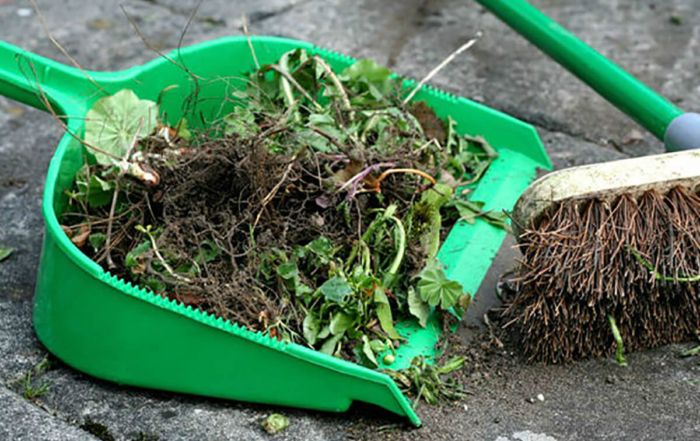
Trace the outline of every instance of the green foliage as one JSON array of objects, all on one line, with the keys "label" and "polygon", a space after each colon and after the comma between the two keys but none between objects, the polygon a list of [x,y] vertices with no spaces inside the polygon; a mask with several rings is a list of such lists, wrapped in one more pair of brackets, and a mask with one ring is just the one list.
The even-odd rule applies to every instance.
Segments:
[{"label": "green foliage", "polygon": [[28,400],[32,401],[38,398],[50,389],[51,383],[40,378],[43,373],[50,369],[50,363],[47,358],[36,365],[25,374],[21,381],[21,396]]},{"label": "green foliage", "polygon": [[424,192],[421,196],[421,200],[412,206],[410,218],[411,222],[411,235],[415,236],[423,251],[428,259],[434,258],[438,253],[440,245],[440,236],[442,225],[442,217],[440,210],[453,196],[454,190],[450,185],[439,183],[431,189]]},{"label": "green foliage", "polygon": [[149,240],[147,240],[142,242],[131,250],[125,257],[125,266],[133,273],[142,273],[143,269],[144,259],[151,249],[151,244]]},{"label": "green foliage", "polygon": [[412,287],[409,287],[408,292],[408,300],[409,312],[415,317],[419,320],[420,326],[425,327],[430,313],[430,308],[427,302],[423,300],[416,290]]},{"label": "green foliage", "polygon": [[330,331],[332,335],[341,335],[345,333],[355,322],[355,316],[345,313],[341,311],[334,314],[331,320],[330,325]]},{"label": "green foliage", "polygon": [[225,125],[225,135],[231,135],[235,134],[244,138],[253,136],[259,133],[259,128],[255,123],[255,115],[247,107],[236,107],[233,112],[224,118]]},{"label": "green foliage", "polygon": [[431,405],[438,405],[442,403],[465,398],[467,394],[460,383],[452,378],[444,378],[444,376],[463,368],[465,357],[454,357],[438,367],[422,356],[413,359],[409,368],[399,371],[386,371],[399,385],[405,393],[415,397],[414,408],[422,398]]},{"label": "green foliage", "polygon": [[289,419],[281,414],[273,413],[264,419],[260,424],[265,431],[270,434],[275,434],[284,431],[289,425]]},{"label": "green foliage", "polygon": [[417,288],[423,301],[428,303],[431,307],[439,304],[442,309],[446,309],[456,306],[460,298],[464,295],[462,286],[457,282],[448,280],[441,263],[436,259],[432,259],[427,262],[425,267],[419,275],[419,280],[417,284]]},{"label": "green foliage", "polygon": [[494,226],[509,231],[508,221],[508,217],[505,212],[487,211],[483,210],[485,203],[481,201],[472,201],[461,199],[452,199],[447,205],[457,209],[461,219],[471,225],[475,225],[476,218],[480,218]]},{"label": "green foliage", "polygon": [[621,366],[627,366],[626,360],[624,356],[624,346],[622,337],[614,319],[612,316],[608,316],[608,318],[613,336],[616,343],[616,359],[617,363]]},{"label": "green foliage", "polygon": [[[140,100],[132,90],[124,89],[111,96],[104,97],[98,100],[88,112],[86,116],[85,131],[85,142],[119,158],[123,158],[138,132],[139,137],[147,136],[153,132],[157,124],[158,112],[158,104],[148,100]],[[98,163],[104,165],[112,165],[116,159],[95,151],[91,151]]]},{"label": "green foliage", "polygon": [[74,198],[87,203],[92,207],[99,207],[107,205],[111,202],[116,183],[112,180],[110,181],[106,180],[94,173],[90,175],[88,166],[86,164],[77,171],[75,179],[76,185],[78,191],[72,195]]},{"label": "green foliage", "polygon": [[[345,88],[353,93],[352,104],[360,106],[370,103],[376,104],[377,101],[381,101],[394,90],[395,84],[390,70],[378,64],[373,60],[367,59],[363,59],[357,61],[353,64],[345,69],[338,77],[342,81]],[[326,96],[336,96],[337,92],[334,87],[329,87],[330,91]]]},{"label": "green foliage", "polygon": [[308,294],[312,292],[311,288],[301,282],[299,270],[296,263],[292,262],[286,262],[277,267],[277,273],[283,281],[285,287],[288,291],[297,295],[301,295]]},{"label": "green foliage", "polygon": [[321,328],[320,329],[321,322],[312,311],[309,311],[306,316],[303,322],[303,333],[304,337],[309,344],[312,345],[316,344],[317,339]]},{"label": "green foliage", "polygon": [[209,263],[213,261],[220,255],[222,251],[213,241],[207,239],[201,242],[198,252],[194,260],[199,264]]},{"label": "green foliage", "polygon": [[340,303],[344,302],[346,296],[352,294],[353,291],[348,282],[343,277],[335,276],[327,281],[320,287],[320,291],[328,300]]},{"label": "green foliage", "polygon": [[106,241],[106,235],[102,233],[91,233],[88,239],[89,242],[95,251],[96,251],[103,247]]},{"label": "green foliage", "polygon": [[376,284],[373,294],[376,307],[376,313],[382,329],[387,335],[390,338],[396,340],[401,339],[401,337],[394,328],[394,322],[390,302],[382,286]]},{"label": "green foliage", "polygon": [[4,247],[0,246],[0,262],[1,262],[6,259],[13,253],[14,249],[9,247]]}]

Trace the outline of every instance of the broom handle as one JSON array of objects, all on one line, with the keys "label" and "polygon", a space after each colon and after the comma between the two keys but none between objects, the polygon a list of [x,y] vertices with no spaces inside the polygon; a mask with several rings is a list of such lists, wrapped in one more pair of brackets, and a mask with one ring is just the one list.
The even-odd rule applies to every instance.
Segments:
[{"label": "broom handle", "polygon": [[668,150],[672,151],[700,148],[700,115],[692,113],[684,114],[682,110],[622,69],[532,6],[523,0],[476,0],[481,4],[557,62],[586,83],[607,100],[640,124],[659,139],[665,142]]}]

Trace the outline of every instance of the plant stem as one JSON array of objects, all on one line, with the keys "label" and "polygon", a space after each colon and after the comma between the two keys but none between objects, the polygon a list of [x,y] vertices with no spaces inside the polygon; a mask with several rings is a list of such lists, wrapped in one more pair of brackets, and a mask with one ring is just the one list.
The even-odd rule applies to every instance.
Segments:
[{"label": "plant stem", "polygon": [[383,180],[388,176],[392,174],[399,173],[414,174],[422,177],[431,182],[431,185],[435,185],[436,181],[433,177],[426,173],[420,170],[409,168],[397,168],[395,169],[390,169],[383,172],[379,177],[376,182],[376,192],[380,193],[381,189],[380,185]]},{"label": "plant stem", "polygon": [[[289,72],[279,65],[272,65],[268,68],[275,71],[282,75],[282,86],[284,94],[288,107],[293,107],[296,103],[290,85],[292,85],[307,99],[315,106],[317,110],[323,110],[323,107],[314,100],[308,93],[289,73]],[[281,59],[279,63],[283,63]]]},{"label": "plant stem", "polygon": [[115,187],[110,209],[109,218],[106,237],[105,247],[107,264],[109,269],[114,269],[116,266],[113,261],[111,255],[111,244],[112,228],[116,204],[118,198],[119,188],[119,181],[118,178],[115,182]]},{"label": "plant stem", "polygon": [[650,271],[657,280],[669,281],[674,282],[695,282],[700,281],[700,275],[677,277],[679,276],[671,277],[665,277],[658,273],[652,264],[641,256],[637,251],[628,244],[625,245],[628,249],[639,262]]},{"label": "plant stem", "polygon": [[608,319],[611,326],[611,328],[616,344],[616,359],[617,363],[621,366],[628,366],[624,356],[624,350],[623,341],[621,335],[617,326],[615,320],[612,315],[608,315]]},{"label": "plant stem", "polygon": [[354,121],[355,117],[355,113],[352,108],[348,95],[339,79],[328,64],[323,59],[318,56],[314,56],[313,59],[322,67],[336,87],[341,95],[341,99],[346,110],[350,113],[348,114],[350,121]]},{"label": "plant stem", "polygon": [[404,105],[408,103],[419,90],[434,76],[448,64],[457,56],[466,50],[472,47],[481,37],[483,35],[480,30],[475,37],[467,42],[451,54],[419,82],[419,83],[403,101]]}]

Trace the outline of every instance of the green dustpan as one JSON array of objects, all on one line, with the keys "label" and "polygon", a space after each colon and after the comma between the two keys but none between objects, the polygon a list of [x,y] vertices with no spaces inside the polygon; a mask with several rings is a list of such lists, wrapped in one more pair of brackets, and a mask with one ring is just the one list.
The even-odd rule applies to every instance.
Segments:
[{"label": "green dustpan", "polygon": [[[83,163],[83,146],[68,133],[61,140],[48,168],[42,208],[46,226],[35,298],[34,323],[38,337],[48,349],[67,364],[90,375],[123,384],[244,401],[339,412],[347,410],[353,401],[368,402],[409,418],[415,425],[421,424],[411,406],[388,375],[293,344],[287,344],[130,285],[109,274],[79,251],[62,231],[56,218],[68,202],[63,191],[71,187],[76,171]],[[204,124],[231,110],[221,105],[236,79],[255,67],[246,38],[224,38],[188,47],[140,66],[113,73],[80,71],[0,42],[0,94],[42,109],[38,85],[59,115],[65,115],[69,132],[82,134],[85,113],[99,97],[128,87],[141,98],[155,100],[167,86],[180,86],[162,95],[162,108],[170,121],[180,120],[184,100],[193,88],[191,77],[177,64],[185,65],[201,78],[197,114]],[[500,154],[473,193],[473,199],[487,202],[486,209],[511,209],[521,193],[535,177],[536,169],[552,167],[536,133],[531,126],[482,105],[426,87],[414,99],[427,101],[441,117],[451,116],[462,133],[485,138]],[[506,233],[479,220],[474,226],[456,224],[437,256],[447,267],[448,277],[461,283],[471,294],[476,292]],[[275,63],[283,53],[299,46],[321,56],[337,71],[353,63],[353,59],[317,48],[308,43],[286,39],[261,37],[251,39],[260,63]],[[432,355],[439,331],[435,324],[423,330],[410,322],[396,327],[407,339],[391,368],[406,367],[415,354]]]}]

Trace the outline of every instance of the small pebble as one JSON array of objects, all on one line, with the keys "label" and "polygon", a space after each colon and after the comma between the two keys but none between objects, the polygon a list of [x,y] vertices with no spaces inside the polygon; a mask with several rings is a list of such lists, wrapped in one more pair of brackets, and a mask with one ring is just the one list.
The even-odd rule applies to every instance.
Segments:
[{"label": "small pebble", "polygon": [[28,8],[18,8],[16,12],[19,17],[28,17],[32,15],[32,10]]},{"label": "small pebble", "polygon": [[527,398],[526,400],[527,402],[533,404],[531,403],[535,403],[535,399],[533,398]]},{"label": "small pebble", "polygon": [[543,394],[538,394],[536,398],[541,402],[544,402],[545,400],[545,398]]},{"label": "small pebble", "polygon": [[617,383],[619,379],[618,378],[616,375],[610,375],[606,377],[606,383],[610,384],[614,384]]},{"label": "small pebble", "polygon": [[500,419],[498,416],[494,418],[493,421],[496,424],[500,423]]}]

